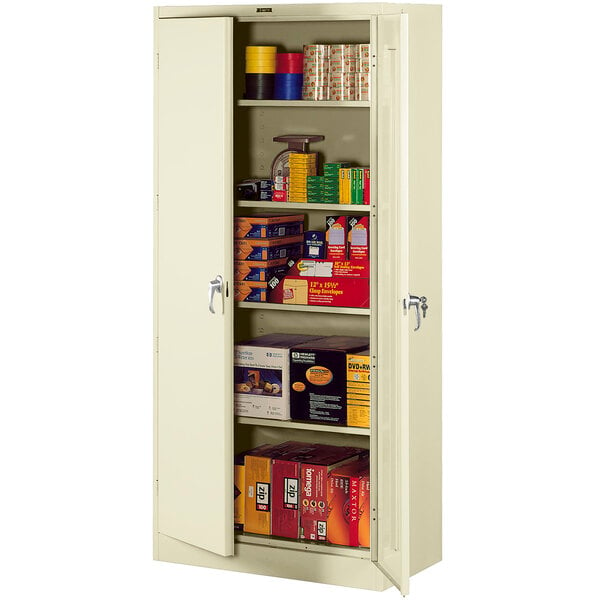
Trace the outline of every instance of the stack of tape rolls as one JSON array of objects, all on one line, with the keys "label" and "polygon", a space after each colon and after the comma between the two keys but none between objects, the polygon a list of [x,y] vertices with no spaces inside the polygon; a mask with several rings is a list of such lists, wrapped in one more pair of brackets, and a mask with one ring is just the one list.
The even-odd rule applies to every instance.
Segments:
[{"label": "stack of tape rolls", "polygon": [[357,45],[353,44],[335,44],[330,46],[330,53],[329,94],[330,100],[340,101],[345,100],[356,100],[356,94],[357,51]]},{"label": "stack of tape rolls", "polygon": [[370,56],[371,52],[370,48],[370,44],[360,44],[358,46],[357,75],[356,100],[370,100]]},{"label": "stack of tape rolls", "polygon": [[276,59],[275,89],[274,98],[280,100],[297,100],[302,99],[303,65],[303,53],[278,53]]},{"label": "stack of tape rolls", "polygon": [[307,202],[307,177],[317,175],[317,153],[291,153],[289,156],[289,164],[290,172],[288,182],[288,202]]},{"label": "stack of tape rolls", "polygon": [[246,92],[245,97],[248,99],[267,100],[273,98],[276,67],[276,46],[246,46]]},{"label": "stack of tape rolls", "polygon": [[329,100],[329,46],[322,44],[304,45],[304,75],[302,93],[302,99],[307,100]]}]

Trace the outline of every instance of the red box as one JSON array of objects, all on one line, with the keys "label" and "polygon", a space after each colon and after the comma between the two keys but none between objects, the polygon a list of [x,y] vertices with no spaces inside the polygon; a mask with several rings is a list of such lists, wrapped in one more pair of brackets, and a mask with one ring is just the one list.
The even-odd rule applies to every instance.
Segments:
[{"label": "red box", "polygon": [[327,259],[332,260],[347,260],[347,254],[348,216],[326,216],[326,223]]},{"label": "red box", "polygon": [[363,205],[370,205],[370,194],[371,186],[370,179],[371,181],[370,174],[370,168],[364,168],[364,176],[363,181],[364,185],[363,192]]},{"label": "red box", "polygon": [[288,200],[288,191],[286,190],[273,190],[272,201],[277,202],[287,202]]},{"label": "red box", "polygon": [[322,446],[309,463],[301,463],[301,498],[300,521],[300,539],[327,541],[327,510],[328,476],[331,470],[348,462],[353,461],[364,455],[365,451],[357,448],[343,447]]},{"label": "red box", "polygon": [[357,547],[359,543],[360,495],[360,487],[361,477],[369,474],[369,458],[361,460],[336,469],[331,472],[328,483],[328,508],[327,541],[334,544]]},{"label": "red box", "polygon": [[369,216],[359,217],[351,216],[349,219],[348,246],[348,255],[350,260],[363,261],[368,261],[369,257]]},{"label": "red box", "polygon": [[300,515],[301,462],[311,461],[320,445],[306,445],[290,455],[273,460],[271,477],[272,483],[272,498],[271,531],[272,535],[294,539],[299,539]]},{"label": "red box", "polygon": [[309,259],[295,262],[291,260],[287,263],[291,265],[287,274],[272,291],[269,297],[269,302],[288,304],[351,307],[369,307],[370,292],[369,277],[369,261],[333,261]]}]

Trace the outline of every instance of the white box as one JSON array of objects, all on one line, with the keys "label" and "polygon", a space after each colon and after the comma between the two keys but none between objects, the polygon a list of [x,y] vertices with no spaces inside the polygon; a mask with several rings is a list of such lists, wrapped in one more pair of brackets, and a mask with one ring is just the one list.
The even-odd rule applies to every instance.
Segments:
[{"label": "white box", "polygon": [[294,345],[319,339],[324,336],[317,336],[290,334],[270,334],[236,344],[234,351],[234,384],[235,416],[242,416],[283,420],[290,420],[290,404],[289,351]]}]

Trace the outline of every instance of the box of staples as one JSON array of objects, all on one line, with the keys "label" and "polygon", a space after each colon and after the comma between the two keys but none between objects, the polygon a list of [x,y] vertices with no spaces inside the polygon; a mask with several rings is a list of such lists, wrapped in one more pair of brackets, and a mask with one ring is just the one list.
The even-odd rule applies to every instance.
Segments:
[{"label": "box of staples", "polygon": [[242,216],[234,218],[234,238],[276,238],[303,234],[304,228],[304,215],[297,215],[262,215]]}]

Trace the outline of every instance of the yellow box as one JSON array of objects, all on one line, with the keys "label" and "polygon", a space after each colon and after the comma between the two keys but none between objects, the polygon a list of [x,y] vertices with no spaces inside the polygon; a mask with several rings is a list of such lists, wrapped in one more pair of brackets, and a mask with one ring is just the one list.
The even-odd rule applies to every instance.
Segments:
[{"label": "yellow box", "polygon": [[243,529],[245,509],[245,495],[244,460],[243,455],[235,456],[234,473],[234,525],[235,529]]},{"label": "yellow box", "polygon": [[347,425],[350,427],[361,427],[368,428],[370,425],[370,354],[369,349],[358,353],[347,355]]},{"label": "yellow box", "polygon": [[350,192],[351,184],[351,168],[340,168],[339,173],[339,204],[350,204],[351,202]]}]

